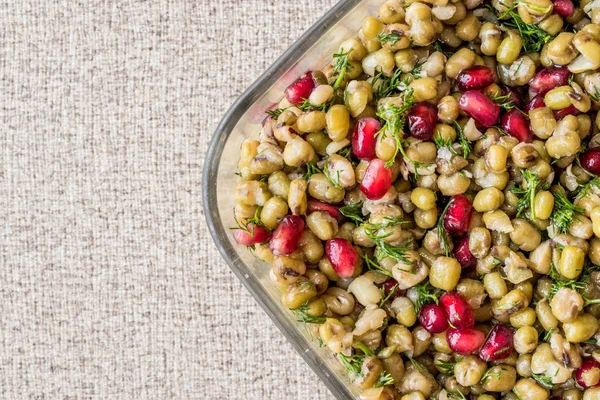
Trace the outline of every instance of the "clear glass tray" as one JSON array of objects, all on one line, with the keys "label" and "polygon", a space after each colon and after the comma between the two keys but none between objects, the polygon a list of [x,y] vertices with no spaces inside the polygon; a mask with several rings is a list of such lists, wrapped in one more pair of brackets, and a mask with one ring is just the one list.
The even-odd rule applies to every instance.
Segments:
[{"label": "clear glass tray", "polygon": [[234,207],[233,190],[239,179],[236,175],[239,150],[244,138],[257,138],[261,128],[261,123],[265,116],[264,111],[280,101],[286,87],[307,70],[320,69],[329,62],[343,40],[356,35],[365,15],[376,15],[384,0],[342,0],[314,25],[261,76],[231,107],[218,127],[211,142],[204,168],[203,181],[203,199],[208,226],[218,249],[233,271],[302,357],[339,400],[358,399],[359,391],[351,386],[342,368],[326,348],[320,348],[317,340],[312,339],[302,324],[296,321],[292,313],[281,305],[279,292],[269,279],[269,266],[254,257],[249,250],[234,241],[229,228],[235,225],[232,211]]}]

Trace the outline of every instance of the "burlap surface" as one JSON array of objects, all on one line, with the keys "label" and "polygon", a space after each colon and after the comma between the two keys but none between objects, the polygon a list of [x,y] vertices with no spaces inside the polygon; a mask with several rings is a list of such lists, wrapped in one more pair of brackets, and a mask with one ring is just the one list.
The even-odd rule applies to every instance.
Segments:
[{"label": "burlap surface", "polygon": [[0,399],[333,399],[329,393],[291,348],[220,258],[206,230],[201,202],[201,172],[207,145],[219,120],[233,100],[306,29],[334,4],[336,0],[3,0],[0,7]]}]

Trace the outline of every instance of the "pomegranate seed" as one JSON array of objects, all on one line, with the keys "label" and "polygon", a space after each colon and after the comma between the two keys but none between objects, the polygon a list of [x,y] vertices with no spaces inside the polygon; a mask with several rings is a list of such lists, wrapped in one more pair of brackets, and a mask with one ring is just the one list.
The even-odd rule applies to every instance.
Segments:
[{"label": "pomegranate seed", "polygon": [[544,68],[537,73],[529,82],[529,90],[536,95],[543,94],[557,87],[567,85],[570,74],[570,72],[566,66],[553,66]]},{"label": "pomegranate seed", "polygon": [[574,5],[572,1],[570,0],[554,0],[552,1],[553,5],[553,11],[557,14],[564,18],[566,18],[572,15],[574,11]]},{"label": "pomegranate seed", "polygon": [[301,103],[309,97],[315,87],[315,83],[312,75],[312,71],[308,71],[300,77],[295,81],[285,90],[285,94],[286,98],[291,104],[296,105]]},{"label": "pomegranate seed", "polygon": [[385,166],[385,162],[376,158],[370,161],[368,165],[363,179],[360,185],[360,189],[368,199],[373,200],[381,199],[387,192],[391,186],[392,182],[392,171]]},{"label": "pomegranate seed", "polygon": [[579,155],[579,161],[581,166],[587,171],[595,175],[600,175],[600,147],[596,147],[588,149]]},{"label": "pomegranate seed", "polygon": [[[406,294],[406,290],[397,289],[398,283],[395,279],[391,278],[389,278],[389,279],[382,283],[378,285],[377,286],[384,289],[385,296],[390,296],[388,300],[392,301],[398,297],[403,296]],[[393,289],[396,288],[395,290]]]},{"label": "pomegranate seed", "polygon": [[508,326],[501,324],[497,324],[491,331],[479,352],[479,356],[482,360],[487,362],[502,359],[507,357],[513,352],[513,332]]},{"label": "pomegranate seed", "polygon": [[247,226],[248,232],[241,229],[236,229],[234,232],[234,237],[236,241],[240,244],[247,246],[251,246],[257,244],[262,243],[269,239],[270,235],[269,230],[262,226],[253,224],[254,223],[248,223]]},{"label": "pomegranate seed", "polygon": [[465,234],[454,242],[454,246],[453,255],[456,260],[460,263],[463,269],[469,270],[476,266],[478,260],[474,257],[469,248],[469,235]]},{"label": "pomegranate seed", "polygon": [[368,117],[364,118],[361,118],[355,126],[352,137],[352,150],[355,156],[361,159],[365,159],[370,160],[376,157],[376,146],[377,140],[375,136],[381,128],[381,123],[374,118]]},{"label": "pomegranate seed", "polygon": [[533,132],[531,131],[529,118],[519,110],[513,109],[503,115],[501,119],[501,128],[521,142],[530,143],[533,139]]},{"label": "pomegranate seed", "polygon": [[269,247],[274,256],[278,256],[291,254],[296,249],[305,225],[304,221],[301,217],[293,215],[286,215],[281,221],[275,230],[270,240]]},{"label": "pomegranate seed", "polygon": [[538,108],[545,107],[544,94],[539,94],[541,95],[537,95],[530,100],[525,107],[524,111],[527,113],[532,110]]},{"label": "pomegranate seed", "polygon": [[470,223],[472,212],[472,205],[470,200],[464,195],[457,195],[452,198],[452,203],[449,205],[445,215],[444,224],[444,228],[451,233],[466,233]]},{"label": "pomegranate seed", "polygon": [[554,117],[557,121],[561,120],[563,118],[568,115],[572,115],[576,116],[582,113],[573,105],[570,105],[569,107],[559,110],[555,110],[553,111]]},{"label": "pomegranate seed", "polygon": [[440,303],[444,307],[450,323],[454,328],[461,329],[466,329],[473,328],[474,324],[474,319],[472,309],[464,298],[458,292],[446,292],[440,299]]},{"label": "pomegranate seed", "polygon": [[473,329],[460,329],[449,328],[446,333],[446,339],[451,350],[455,353],[462,355],[466,355],[475,354],[485,340],[485,335],[480,331]]},{"label": "pomegranate seed", "polygon": [[309,199],[307,206],[307,214],[317,211],[323,211],[328,213],[331,217],[335,218],[338,222],[342,222],[344,219],[344,217],[339,210],[339,207],[314,199]]},{"label": "pomegranate seed", "polygon": [[486,128],[493,126],[497,120],[500,114],[500,107],[489,98],[480,92],[475,90],[471,90],[462,94],[459,101],[459,108],[465,112]]},{"label": "pomegranate seed", "polygon": [[496,76],[493,70],[486,66],[475,66],[462,70],[456,78],[456,83],[459,91],[464,92],[470,90],[477,90],[485,88],[495,82]]},{"label": "pomegranate seed", "polygon": [[429,102],[421,102],[413,105],[407,116],[407,124],[411,136],[417,139],[424,140],[430,140],[433,135],[435,127],[438,121],[437,112],[437,108]]},{"label": "pomegranate seed", "polygon": [[583,361],[582,365],[575,371],[575,377],[578,385],[585,389],[592,387],[600,386],[600,363],[593,359],[588,359]]},{"label": "pomegranate seed", "polygon": [[347,240],[339,238],[335,238],[327,241],[325,247],[325,251],[328,259],[331,263],[333,268],[340,278],[346,278],[350,277],[354,274],[355,268],[358,258],[358,254],[355,248]]},{"label": "pomegranate seed", "polygon": [[501,91],[503,96],[507,96],[508,94],[507,102],[512,102],[517,108],[521,108],[523,104],[523,100],[521,95],[516,89],[503,85],[501,86]]},{"label": "pomegranate seed", "polygon": [[447,317],[443,307],[439,305],[435,304],[428,304],[423,306],[420,312],[419,317],[419,322],[429,333],[434,334],[440,333],[444,331],[449,328]]}]

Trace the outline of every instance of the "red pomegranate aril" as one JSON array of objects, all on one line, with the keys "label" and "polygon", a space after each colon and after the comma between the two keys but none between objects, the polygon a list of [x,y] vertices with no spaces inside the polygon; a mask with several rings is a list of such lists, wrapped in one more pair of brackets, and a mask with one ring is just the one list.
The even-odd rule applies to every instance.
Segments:
[{"label": "red pomegranate aril", "polygon": [[358,258],[358,253],[351,243],[344,239],[338,238],[327,240],[325,247],[325,251],[328,259],[332,265],[333,268],[340,278],[346,278],[350,277],[354,274],[355,268]]},{"label": "red pomegranate aril", "polygon": [[389,301],[392,301],[398,297],[406,295],[406,290],[398,289],[398,283],[394,278],[390,278],[377,286],[384,289],[385,296],[389,296]]},{"label": "red pomegranate aril", "polygon": [[466,233],[469,226],[473,210],[471,201],[464,195],[456,195],[449,201],[453,202],[449,205],[444,218],[444,228],[451,233]]},{"label": "red pomegranate aril", "polygon": [[564,18],[566,18],[572,15],[574,11],[575,8],[573,2],[570,0],[552,0],[553,6],[553,11],[554,13],[559,15]]},{"label": "red pomegranate aril", "polygon": [[487,128],[493,126],[497,121],[500,114],[500,107],[492,100],[480,92],[475,90],[471,90],[462,94],[459,101],[459,108],[465,112],[482,125]]},{"label": "red pomegranate aril", "polygon": [[269,243],[269,247],[274,256],[279,256],[291,254],[297,247],[305,226],[304,220],[301,217],[293,215],[286,215],[281,221],[273,233]]},{"label": "red pomegranate aril", "polygon": [[446,312],[450,325],[458,329],[464,329],[473,328],[474,324],[474,319],[473,312],[467,301],[457,292],[446,292],[440,299],[440,303]]},{"label": "red pomegranate aril", "polygon": [[582,362],[582,364],[575,372],[575,378],[578,385],[585,389],[592,387],[600,386],[600,363],[593,359],[587,359]]},{"label": "red pomegranate aril", "polygon": [[268,240],[271,234],[269,230],[263,226],[252,224],[254,223],[248,223],[247,226],[248,231],[240,229],[236,229],[234,232],[234,238],[238,243],[246,246],[250,246],[265,242],[267,240]]},{"label": "red pomegranate aril", "polygon": [[485,340],[485,335],[480,331],[473,329],[459,329],[451,328],[446,331],[446,339],[451,350],[455,353],[462,355],[468,355],[475,354],[481,346]]},{"label": "red pomegranate aril", "polygon": [[569,77],[571,73],[566,66],[552,66],[550,67],[544,68],[537,73],[529,82],[529,87],[530,93],[537,95],[544,94],[557,87],[567,85]]},{"label": "red pomegranate aril", "polygon": [[463,269],[469,270],[475,267],[477,263],[477,259],[474,257],[469,248],[469,235],[465,234],[455,241],[453,253],[454,258],[460,263]]},{"label": "red pomegranate aril", "polygon": [[285,90],[285,94],[286,98],[291,104],[296,105],[301,103],[309,97],[315,87],[315,83],[312,75],[312,71],[308,71],[300,77],[295,81]]},{"label": "red pomegranate aril", "polygon": [[434,334],[440,333],[444,331],[449,328],[447,317],[443,307],[439,305],[435,304],[427,304],[422,307],[419,316],[419,322],[429,333]]},{"label": "red pomegranate aril", "polygon": [[371,160],[367,168],[363,179],[360,185],[360,189],[369,200],[377,200],[382,198],[388,191],[392,183],[392,171],[385,166],[385,162],[380,159],[374,158],[376,159]]},{"label": "red pomegranate aril", "polygon": [[341,222],[344,220],[344,217],[339,210],[339,207],[314,199],[309,199],[307,206],[307,214],[317,211],[323,211],[328,213],[332,217]]},{"label": "red pomegranate aril", "polygon": [[581,167],[590,173],[596,175],[600,175],[600,147],[595,147],[586,150],[579,155],[579,160]]},{"label": "red pomegranate aril", "polygon": [[464,92],[470,90],[477,90],[485,88],[495,82],[496,76],[494,72],[490,67],[478,65],[462,70],[456,78],[456,83],[459,91]]},{"label": "red pomegranate aril", "polygon": [[532,98],[531,99],[526,105],[524,111],[527,113],[532,110],[538,108],[545,107],[544,95],[540,94]]},{"label": "red pomegranate aril", "polygon": [[572,115],[576,116],[582,113],[573,105],[570,105],[569,107],[559,110],[554,110],[553,112],[555,120],[559,121],[563,118],[568,115]]},{"label": "red pomegranate aril", "polygon": [[514,348],[513,343],[514,332],[507,326],[502,324],[497,324],[490,332],[486,340],[479,351],[479,356],[482,360],[487,362],[502,359],[508,357],[512,352]]},{"label": "red pomegranate aril", "polygon": [[407,125],[411,136],[420,140],[429,140],[433,137],[434,130],[438,121],[437,112],[437,108],[432,104],[428,102],[421,102],[413,105],[407,115]]},{"label": "red pomegranate aril", "polygon": [[377,119],[370,117],[364,117],[366,118],[361,118],[355,126],[352,137],[352,150],[354,155],[359,158],[362,159],[370,160],[376,157],[376,142],[377,144],[376,134],[381,130],[381,124]]},{"label": "red pomegranate aril", "polygon": [[503,115],[501,119],[501,128],[521,142],[530,143],[533,139],[533,133],[530,127],[530,122],[528,117],[519,110],[513,108]]}]

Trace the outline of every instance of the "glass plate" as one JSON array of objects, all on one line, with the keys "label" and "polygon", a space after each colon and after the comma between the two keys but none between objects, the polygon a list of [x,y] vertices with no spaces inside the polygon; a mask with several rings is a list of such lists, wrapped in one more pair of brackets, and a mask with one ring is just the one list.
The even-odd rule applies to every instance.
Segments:
[{"label": "glass plate", "polygon": [[233,271],[297,351],[338,400],[350,400],[359,398],[359,391],[350,384],[342,367],[326,348],[320,348],[317,340],[313,339],[302,324],[296,321],[292,313],[281,305],[279,292],[269,279],[270,266],[259,260],[244,246],[238,245],[233,239],[230,228],[235,225],[232,211],[234,207],[233,190],[239,179],[236,175],[238,158],[241,144],[245,138],[258,138],[265,111],[281,100],[286,87],[307,70],[320,69],[330,61],[333,54],[338,52],[341,41],[356,35],[366,15],[376,15],[384,0],[342,0],[328,12],[295,43],[232,105],[219,125],[210,144],[203,175],[203,199],[207,222],[212,236],[218,249]]}]

